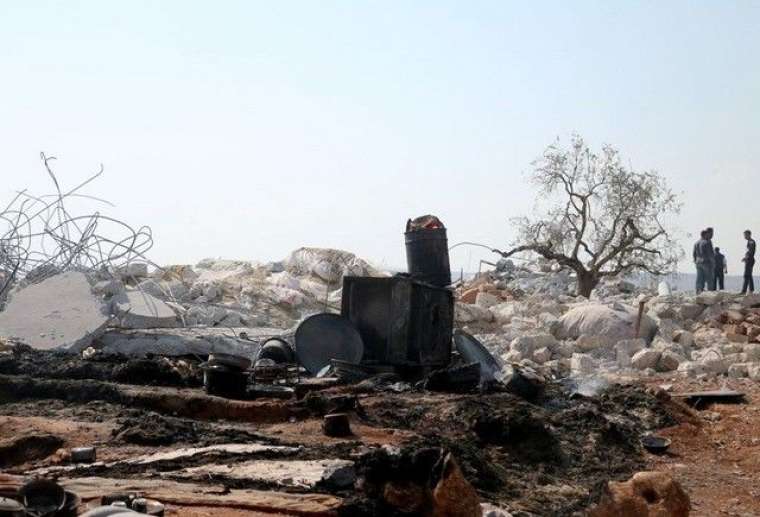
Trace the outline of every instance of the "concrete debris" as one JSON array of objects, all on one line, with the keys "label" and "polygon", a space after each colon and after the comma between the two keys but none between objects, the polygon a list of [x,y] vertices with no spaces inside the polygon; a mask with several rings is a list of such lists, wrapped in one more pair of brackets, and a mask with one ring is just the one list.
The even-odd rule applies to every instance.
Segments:
[{"label": "concrete debris", "polygon": [[94,339],[104,332],[110,319],[108,304],[95,294],[85,274],[77,272],[67,272],[49,278],[39,283],[22,288],[13,294],[4,311],[0,313],[0,335],[7,338],[13,338],[36,349],[45,350],[57,348],[78,352],[88,347]]},{"label": "concrete debris", "polygon": [[119,319],[120,327],[134,329],[167,328],[177,327],[179,323],[175,311],[166,303],[150,294],[138,291],[125,291],[113,297],[113,312]]},{"label": "concrete debris", "polygon": [[625,339],[632,339],[638,337],[642,337],[647,340],[651,340],[657,329],[655,322],[645,314],[642,319],[639,335],[636,334],[636,308],[617,303],[612,306],[597,304],[582,305],[572,309],[565,314],[560,319],[559,337],[563,339],[578,338],[583,335],[602,337],[615,342]]},{"label": "concrete debris", "polygon": [[319,484],[327,485],[334,488],[344,488],[351,487],[356,479],[352,461],[333,459],[324,460],[294,460],[290,461],[262,460],[247,461],[228,465],[224,464],[210,464],[199,467],[191,467],[172,474],[172,478],[181,479],[201,480],[216,476],[232,480],[263,483],[280,488],[303,489],[313,489]]},{"label": "concrete debris", "polygon": [[[107,354],[122,354],[134,357],[142,357],[151,354],[169,356],[178,356],[191,355],[206,356],[212,353],[224,353],[254,358],[259,348],[259,343],[267,338],[282,333],[281,329],[263,328],[239,328],[235,329],[221,328],[176,328],[168,329],[109,330],[100,337],[97,344],[101,352]],[[239,337],[244,334],[245,338]]]}]

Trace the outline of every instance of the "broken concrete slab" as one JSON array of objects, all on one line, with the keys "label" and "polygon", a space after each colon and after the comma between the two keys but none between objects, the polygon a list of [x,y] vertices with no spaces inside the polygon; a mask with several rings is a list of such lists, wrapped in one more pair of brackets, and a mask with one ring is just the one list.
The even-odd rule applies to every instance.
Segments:
[{"label": "broken concrete slab", "polygon": [[203,484],[179,483],[164,479],[115,479],[99,477],[84,477],[60,480],[61,485],[80,496],[83,501],[99,500],[104,493],[127,492],[136,492],[147,498],[155,499],[174,506],[199,506],[220,508],[219,516],[224,514],[224,508],[236,508],[256,514],[292,515],[320,517],[337,516],[337,511],[342,502],[340,498],[324,494],[298,494],[246,489],[232,489],[216,484]]},{"label": "broken concrete slab", "polygon": [[192,467],[176,472],[168,472],[164,475],[180,479],[203,480],[213,477],[234,480],[243,480],[269,484],[276,487],[296,489],[313,489],[319,484],[325,484],[335,488],[346,488],[352,485],[355,479],[354,465],[351,461],[335,459],[326,459],[322,460],[298,460],[288,461],[266,460],[257,460],[232,464],[209,464],[196,467]]},{"label": "broken concrete slab", "polygon": [[[121,354],[133,357],[142,357],[150,354],[170,356],[196,355],[205,356],[211,353],[223,353],[243,356],[251,359],[255,358],[261,341],[269,337],[282,335],[284,331],[280,329],[266,328],[174,328],[170,329],[158,329],[108,330],[97,340],[96,347],[109,354]],[[240,338],[244,333],[247,338]]]},{"label": "broken concrete slab", "polygon": [[211,462],[217,457],[254,457],[261,454],[275,454],[284,456],[297,453],[300,449],[293,447],[252,443],[254,444],[222,444],[203,447],[181,448],[164,451],[111,462],[97,462],[87,466],[79,465],[71,465],[46,467],[29,472],[36,476],[64,475],[68,472],[76,471],[78,475],[101,473],[106,469],[110,469],[127,466],[151,467],[156,468],[173,465],[180,461],[190,460]]},{"label": "broken concrete slab", "polygon": [[173,328],[179,325],[176,313],[171,307],[161,300],[148,293],[137,290],[130,290],[116,295],[113,300],[113,313],[118,316],[121,326],[125,328],[136,329],[161,328]]},{"label": "broken concrete slab", "polygon": [[0,316],[0,336],[16,339],[36,349],[45,350],[57,348],[78,352],[88,347],[94,339],[103,333],[110,319],[108,304],[95,294],[86,276],[82,273],[72,271],[53,276],[37,284],[30,285],[15,293]]}]

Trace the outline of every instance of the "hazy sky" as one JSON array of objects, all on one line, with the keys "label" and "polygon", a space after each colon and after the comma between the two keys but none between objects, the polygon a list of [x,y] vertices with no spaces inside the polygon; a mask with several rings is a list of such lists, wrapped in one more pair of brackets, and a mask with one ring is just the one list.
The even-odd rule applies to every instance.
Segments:
[{"label": "hazy sky", "polygon": [[[738,273],[744,227],[760,229],[760,1],[618,2],[275,1],[43,2],[0,2],[0,203],[22,187],[39,194],[52,190],[39,160],[40,150],[57,156],[59,179],[73,186],[104,163],[106,173],[87,190],[118,205],[103,212],[153,228],[156,244],[151,256],[159,263],[193,263],[206,256],[265,260],[278,258],[303,245],[345,248],[385,266],[404,265],[402,229],[408,216],[438,214],[449,227],[450,243],[468,239],[504,247],[514,237],[507,220],[533,208],[532,189],[524,179],[532,160],[557,137],[577,131],[593,144],[614,143],[635,168],[658,168],[683,195],[684,211],[677,224],[688,233],[710,224],[716,228],[716,242],[727,251],[731,272]],[[482,252],[462,249],[453,253],[453,268],[476,269]]]}]

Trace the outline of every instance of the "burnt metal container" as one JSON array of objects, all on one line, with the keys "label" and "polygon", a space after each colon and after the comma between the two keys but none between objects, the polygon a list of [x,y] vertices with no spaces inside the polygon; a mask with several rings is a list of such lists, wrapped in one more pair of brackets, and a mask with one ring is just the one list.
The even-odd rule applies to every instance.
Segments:
[{"label": "burnt metal container", "polygon": [[413,279],[440,287],[445,287],[451,284],[451,275],[447,236],[445,228],[424,229],[405,231],[405,241],[408,272]]},{"label": "burnt metal container", "polygon": [[357,277],[344,277],[342,297],[342,316],[350,321],[359,332],[364,343],[364,353],[362,362],[387,364],[398,366],[446,366],[450,361],[452,342],[454,300],[452,290],[422,283],[403,276],[387,278]]}]

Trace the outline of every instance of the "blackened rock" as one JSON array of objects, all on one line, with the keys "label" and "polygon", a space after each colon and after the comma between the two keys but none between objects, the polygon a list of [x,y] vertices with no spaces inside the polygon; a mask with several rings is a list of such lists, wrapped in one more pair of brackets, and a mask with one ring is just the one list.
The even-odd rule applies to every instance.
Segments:
[{"label": "blackened rock", "polygon": [[434,391],[460,393],[470,392],[476,389],[480,383],[481,375],[481,368],[479,363],[475,362],[464,365],[435,371],[431,373],[425,381],[424,388],[430,391]]},{"label": "blackened rock", "polygon": [[512,374],[508,375],[504,381],[506,391],[512,394],[531,402],[539,399],[544,396],[545,388],[545,379],[537,373],[529,369],[516,367],[512,366],[513,371]]},{"label": "blackened rock", "polygon": [[350,436],[352,433],[347,413],[334,413],[326,415],[323,420],[323,431],[326,436],[335,437],[343,437]]}]

